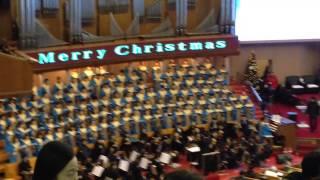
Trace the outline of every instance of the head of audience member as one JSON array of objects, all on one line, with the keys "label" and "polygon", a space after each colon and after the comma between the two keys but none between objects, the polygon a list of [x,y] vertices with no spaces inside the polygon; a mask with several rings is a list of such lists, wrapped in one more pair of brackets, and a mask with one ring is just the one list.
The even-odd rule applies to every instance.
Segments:
[{"label": "head of audience member", "polygon": [[320,151],[318,150],[319,151],[314,151],[306,155],[303,160],[301,164],[302,169],[302,173],[303,179],[307,180],[320,179]]},{"label": "head of audience member", "polygon": [[165,176],[164,180],[202,180],[203,178],[199,175],[193,172],[185,170],[179,170],[169,173],[166,175]]},{"label": "head of audience member", "polygon": [[74,156],[72,148],[60,142],[54,141],[46,144],[43,147],[40,151],[37,159],[34,174],[33,180],[74,180],[78,179],[78,167],[77,158]]}]

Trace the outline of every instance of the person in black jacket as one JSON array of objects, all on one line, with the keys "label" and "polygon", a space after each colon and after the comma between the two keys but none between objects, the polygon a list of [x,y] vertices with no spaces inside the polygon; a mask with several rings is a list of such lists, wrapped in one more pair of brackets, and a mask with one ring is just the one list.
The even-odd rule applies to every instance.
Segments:
[{"label": "person in black jacket", "polygon": [[310,102],[308,103],[306,112],[309,116],[310,126],[310,132],[315,132],[317,128],[317,118],[319,114],[319,107],[318,102],[317,102],[315,97],[312,97]]}]

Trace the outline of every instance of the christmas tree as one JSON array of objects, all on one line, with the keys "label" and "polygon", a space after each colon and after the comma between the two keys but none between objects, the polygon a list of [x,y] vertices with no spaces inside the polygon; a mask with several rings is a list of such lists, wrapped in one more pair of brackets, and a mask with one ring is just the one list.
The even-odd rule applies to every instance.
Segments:
[{"label": "christmas tree", "polygon": [[248,63],[245,75],[245,80],[251,82],[253,86],[256,86],[258,83],[259,78],[257,74],[257,67],[256,56],[254,52],[251,52],[250,57],[249,55]]}]

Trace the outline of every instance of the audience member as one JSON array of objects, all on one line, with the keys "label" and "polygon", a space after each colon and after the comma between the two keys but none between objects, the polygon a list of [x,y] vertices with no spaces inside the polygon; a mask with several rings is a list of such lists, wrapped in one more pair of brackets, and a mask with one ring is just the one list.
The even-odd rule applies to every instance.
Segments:
[{"label": "audience member", "polygon": [[38,155],[35,167],[34,173],[33,180],[77,180],[78,172],[78,167],[77,158],[74,156],[73,151],[70,147],[60,142],[52,141],[43,146]]}]

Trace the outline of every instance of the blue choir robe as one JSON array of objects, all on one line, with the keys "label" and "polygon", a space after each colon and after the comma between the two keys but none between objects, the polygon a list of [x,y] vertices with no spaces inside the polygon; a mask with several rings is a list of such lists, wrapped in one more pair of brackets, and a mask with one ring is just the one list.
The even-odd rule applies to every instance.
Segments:
[{"label": "blue choir robe", "polygon": [[146,132],[150,132],[151,130],[152,129],[148,129],[147,121],[143,118],[142,117],[139,121],[139,132],[145,131]]},{"label": "blue choir robe", "polygon": [[166,98],[170,97],[169,92],[167,90],[161,89],[157,92],[157,97],[160,99],[168,99]]},{"label": "blue choir robe", "polygon": [[63,142],[66,144],[67,144],[73,147],[75,146],[74,141],[72,135],[68,132],[66,133],[64,133],[62,141]]},{"label": "blue choir robe", "polygon": [[162,79],[161,76],[162,74],[159,73],[155,71],[152,71],[152,79],[156,81],[160,81]]},{"label": "blue choir robe", "polygon": [[224,117],[224,110],[221,108],[216,108],[217,121],[218,120],[225,120],[223,119]]},{"label": "blue choir robe", "polygon": [[89,127],[87,132],[87,136],[88,142],[92,144],[96,142],[98,133],[98,129],[97,126],[93,126],[93,125]]},{"label": "blue choir robe", "polygon": [[194,112],[195,114],[193,115],[194,121],[193,119],[194,124],[198,125],[202,124],[202,109],[195,109]]},{"label": "blue choir robe", "polygon": [[185,117],[184,111],[180,110],[175,113],[176,120],[177,118],[177,123],[178,123],[183,127],[185,127],[187,124],[186,119],[186,115]]},{"label": "blue choir robe", "polygon": [[160,122],[161,126],[159,126],[163,129],[165,129],[170,128],[167,122],[169,118],[168,117],[167,115],[161,115],[160,118]]},{"label": "blue choir robe", "polygon": [[59,103],[59,102],[64,100],[64,96],[62,95],[55,94],[57,95],[53,95],[52,99],[51,99],[53,103]]},{"label": "blue choir robe", "polygon": [[254,115],[255,110],[254,105],[251,103],[246,103],[244,106],[244,111],[246,115],[247,118],[250,119],[254,119],[255,117],[255,113]]},{"label": "blue choir robe", "polygon": [[111,134],[111,135],[115,137],[119,137],[120,135],[120,123],[117,121],[113,121],[113,122],[109,124],[108,129],[108,130]]},{"label": "blue choir robe", "polygon": [[6,140],[5,143],[5,150],[9,155],[9,161],[10,163],[14,163],[18,162],[20,158],[19,153],[20,155],[20,142],[17,142],[13,143],[8,140]]},{"label": "blue choir robe", "polygon": [[122,127],[126,132],[130,132],[130,123],[129,122],[131,118],[129,117],[122,117],[120,121],[120,123]]},{"label": "blue choir robe", "polygon": [[184,83],[186,84],[186,86],[191,87],[195,85],[194,79],[187,79],[187,81],[186,79]]},{"label": "blue choir robe", "polygon": [[38,125],[36,124],[31,124],[29,128],[30,130],[30,134],[31,132],[33,137],[35,135],[35,131],[36,133],[39,129]]},{"label": "blue choir robe", "polygon": [[28,110],[32,108],[32,104],[31,101],[26,101],[28,102],[19,102],[21,103],[17,104],[16,109],[19,110]]},{"label": "blue choir robe", "polygon": [[209,116],[208,113],[206,109],[202,109],[201,118],[201,124],[208,124],[209,120],[209,118],[208,120]]},{"label": "blue choir robe", "polygon": [[260,137],[272,137],[272,131],[268,123],[262,122],[259,128],[259,133]]},{"label": "blue choir robe", "polygon": [[24,113],[17,114],[19,115],[17,116],[18,122],[22,122],[27,123],[31,121],[32,119],[30,116],[30,114],[29,116],[27,112]]},{"label": "blue choir robe", "polygon": [[163,74],[160,75],[160,79],[164,80],[168,78],[168,75],[163,73]]},{"label": "blue choir robe", "polygon": [[22,139],[23,139],[25,135],[29,132],[29,130],[21,128],[16,128],[14,132],[15,136],[17,137],[15,138]]},{"label": "blue choir robe", "polygon": [[32,155],[37,156],[38,156],[39,153],[41,149],[43,144],[43,140],[40,138],[33,138],[32,141],[34,148],[34,154]]},{"label": "blue choir robe", "polygon": [[116,76],[117,82],[123,82],[121,83],[128,82],[128,79],[126,75],[124,74],[120,74]]},{"label": "blue choir robe", "polygon": [[102,129],[104,128],[99,128],[101,129],[98,131],[97,137],[97,141],[102,141],[103,142],[107,141],[108,137],[107,139],[107,135],[106,130]]},{"label": "blue choir robe", "polygon": [[147,132],[152,132],[151,123],[152,118],[153,120],[153,116],[151,115],[145,115],[142,117],[143,119],[146,123],[146,128]]},{"label": "blue choir robe", "polygon": [[191,90],[189,89],[180,89],[178,95],[179,97],[183,97],[183,98],[187,97],[192,94]]},{"label": "blue choir robe", "polygon": [[193,111],[189,109],[184,109],[184,113],[185,119],[186,123],[185,121],[185,126],[191,126],[192,121],[192,117]]},{"label": "blue choir robe", "polygon": [[91,113],[90,119],[92,120],[99,121],[100,119],[100,114],[98,113],[93,113],[92,115]]},{"label": "blue choir robe", "polygon": [[124,98],[115,98],[113,99],[112,99],[110,104],[111,106],[111,107],[115,108],[117,106],[123,106],[128,103],[126,101]]},{"label": "blue choir robe", "polygon": [[79,91],[78,87],[79,87],[77,82],[75,83],[71,82],[67,84],[66,84],[65,88],[67,92],[71,92],[71,90],[73,90],[77,92]]},{"label": "blue choir robe", "polygon": [[89,89],[94,89],[100,86],[100,82],[99,84],[95,79],[91,79],[89,82]]},{"label": "blue choir robe", "polygon": [[18,104],[12,103],[8,103],[10,104],[5,104],[4,106],[4,110],[8,112],[16,112],[18,110],[17,105]]},{"label": "blue choir robe", "polygon": [[79,94],[73,93],[65,93],[63,99],[64,102],[69,103],[73,103],[79,98],[78,95]]},{"label": "blue choir robe", "polygon": [[15,122],[18,122],[18,117],[16,116],[12,116],[14,117],[10,117],[6,118],[6,126],[10,126],[17,123]]},{"label": "blue choir robe", "polygon": [[42,86],[38,88],[38,93],[37,91],[38,95],[38,96],[42,97],[46,95],[46,94],[50,94],[48,95],[52,94],[50,92],[50,86],[45,84],[42,85]]},{"label": "blue choir robe", "polygon": [[55,108],[52,110],[53,120],[56,121],[57,121],[59,116],[62,116],[63,114],[63,109],[61,108]]},{"label": "blue choir robe", "polygon": [[84,81],[80,81],[77,85],[78,87],[78,91],[80,91],[80,92],[84,90],[89,90],[90,88],[90,82],[88,81],[82,80]]},{"label": "blue choir robe", "polygon": [[108,86],[104,86],[101,90],[100,92],[100,96],[101,98],[106,96],[109,97],[111,93],[112,95],[113,91],[112,88]]},{"label": "blue choir robe", "polygon": [[138,93],[136,96],[136,98],[138,102],[142,102],[146,100],[147,100],[147,98],[144,93]]},{"label": "blue choir robe", "polygon": [[235,105],[236,111],[237,109],[236,119],[239,120],[241,116],[244,112],[243,105],[240,103],[236,103]]},{"label": "blue choir robe", "polygon": [[233,106],[229,105],[228,106],[224,106],[225,111],[226,111],[225,115],[225,119],[229,121],[230,120],[232,120],[232,116],[233,110],[234,109]]},{"label": "blue choir robe", "polygon": [[52,89],[52,94],[56,94],[57,92],[65,90],[64,89],[64,84],[62,83],[55,83]]}]

